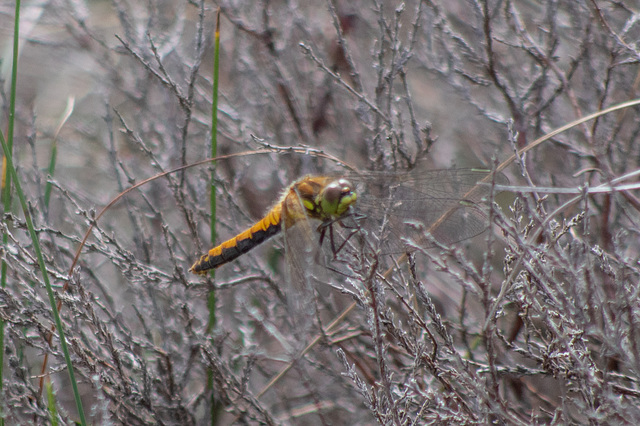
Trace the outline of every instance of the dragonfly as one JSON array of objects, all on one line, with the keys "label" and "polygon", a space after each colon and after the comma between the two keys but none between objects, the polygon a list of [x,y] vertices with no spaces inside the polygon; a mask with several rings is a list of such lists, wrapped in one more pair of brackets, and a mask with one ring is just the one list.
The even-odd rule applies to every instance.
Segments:
[{"label": "dragonfly", "polygon": [[[285,250],[289,259],[299,258],[291,261],[291,269],[297,269],[298,279],[304,274],[299,257],[310,256],[312,250],[299,249],[312,243],[297,241],[301,234],[309,240],[312,228],[308,223],[310,219],[322,223],[316,229],[320,234],[319,245],[321,245],[328,229],[334,256],[350,237],[346,237],[338,247],[333,240],[333,225],[351,219],[353,223],[351,235],[359,229],[370,229],[384,253],[400,253],[407,250],[406,238],[421,241],[416,225],[423,225],[436,239],[445,243],[457,242],[479,234],[487,228],[486,217],[478,208],[478,202],[485,191],[477,191],[477,183],[488,176],[489,171],[477,169],[444,169],[418,172],[374,172],[331,175],[306,176],[292,183],[283,193],[280,199],[263,218],[241,233],[211,249],[191,266],[190,271],[196,274],[202,274],[233,261],[273,236],[285,231]],[[292,229],[305,229],[302,233],[288,234]]]},{"label": "dragonfly", "polygon": [[284,192],[279,202],[267,213],[265,217],[243,232],[213,248],[192,265],[189,271],[199,274],[204,274],[211,270],[234,260],[268,239],[281,232],[284,223],[285,229],[290,229],[299,222],[309,219],[316,219],[324,223],[342,217],[358,199],[353,184],[345,178],[335,179],[329,176],[307,176],[290,185]]}]

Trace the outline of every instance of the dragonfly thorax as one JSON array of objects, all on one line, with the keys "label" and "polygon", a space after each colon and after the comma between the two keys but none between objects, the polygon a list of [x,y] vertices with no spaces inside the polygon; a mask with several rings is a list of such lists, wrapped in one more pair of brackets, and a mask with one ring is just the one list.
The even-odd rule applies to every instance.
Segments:
[{"label": "dragonfly thorax", "polygon": [[307,176],[295,182],[286,192],[282,202],[282,217],[285,228],[292,226],[300,220],[313,219],[324,221],[332,220],[345,214],[355,202],[357,198],[353,185],[346,179],[327,176]]}]

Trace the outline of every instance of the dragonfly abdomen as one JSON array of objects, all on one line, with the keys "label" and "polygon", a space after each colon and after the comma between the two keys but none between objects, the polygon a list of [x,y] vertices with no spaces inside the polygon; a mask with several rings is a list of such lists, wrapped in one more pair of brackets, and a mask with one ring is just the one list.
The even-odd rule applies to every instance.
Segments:
[{"label": "dragonfly abdomen", "polygon": [[191,266],[190,271],[194,273],[203,274],[210,270],[232,261],[281,231],[281,205],[278,204],[261,220],[245,231],[213,248]]}]

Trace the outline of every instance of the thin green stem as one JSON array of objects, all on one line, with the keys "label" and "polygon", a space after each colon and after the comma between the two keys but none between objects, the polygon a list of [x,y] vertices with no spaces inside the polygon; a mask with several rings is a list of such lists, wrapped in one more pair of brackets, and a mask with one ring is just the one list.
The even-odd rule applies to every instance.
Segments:
[{"label": "thin green stem", "polygon": [[28,208],[26,199],[17,175],[9,148],[3,136],[0,133],[0,142],[4,151],[6,160],[7,168],[13,178],[16,194],[20,202],[39,266],[48,296],[57,330],[59,334],[61,347],[67,367],[81,424],[86,426],[86,421],[70,355],[63,329],[63,325],[56,304],[56,299],[49,278],[36,231]]},{"label": "thin green stem", "polygon": [[[13,150],[15,113],[17,78],[17,63],[19,44],[19,22],[20,0],[16,0],[14,19],[14,31],[12,61],[12,70],[10,90],[10,101],[8,117],[7,144],[3,160],[2,189],[2,197],[3,211],[8,213],[11,209],[11,176],[7,168],[8,160]],[[4,396],[4,341],[5,322],[0,319],[0,395]],[[0,267],[0,285],[5,289],[7,281],[7,263],[3,260]],[[8,244],[8,236],[5,232],[2,238],[3,247]],[[4,415],[0,415],[0,426],[4,426]],[[3,412],[5,407],[1,406],[0,411]],[[0,131],[0,137],[4,141],[2,133]]]},{"label": "thin green stem", "polygon": [[[217,122],[219,75],[219,58],[220,36],[220,8],[217,12],[215,36],[214,39],[214,55],[213,78],[212,109],[211,148],[210,158],[217,157]],[[217,238],[216,224],[217,212],[216,186],[215,183],[215,164],[211,169],[210,203],[211,215],[211,221],[210,225],[211,233],[211,244],[214,244]],[[208,298],[209,317],[207,331],[209,333],[214,329],[216,322],[216,308],[215,310],[216,297],[215,290],[210,290]],[[212,273],[212,277],[215,275],[215,269]]]},{"label": "thin green stem", "polygon": [[[50,282],[40,245],[27,204],[26,198],[22,189],[12,158],[14,130],[17,72],[17,64],[19,36],[19,22],[20,0],[16,0],[14,23],[14,39],[12,59],[12,73],[7,141],[0,131],[0,141],[4,154],[4,167],[2,200],[5,212],[9,211],[11,206],[11,186],[12,181],[23,211],[25,219],[45,285],[55,322],[60,338],[60,343],[65,359],[81,424],[86,426],[86,421],[71,359],[58,310],[56,304],[55,296]],[[0,327],[0,362],[0,369],[3,365],[4,331],[4,322]],[[6,275],[7,265],[3,262],[1,270],[1,285],[6,287]],[[6,233],[3,237],[3,244],[7,244],[8,240]],[[0,417],[0,424],[4,425],[4,421]]]},{"label": "thin green stem", "polygon": [[[217,155],[217,123],[219,79],[219,59],[220,37],[220,8],[218,8],[216,16],[216,24],[214,40],[213,88],[212,89],[212,107],[211,116],[212,120],[211,135],[211,149],[210,156],[214,159]],[[211,218],[210,227],[211,233],[210,237],[211,244],[215,244],[217,237],[216,221],[217,217],[217,206],[215,176],[215,162],[211,168],[210,202]],[[209,315],[207,327],[207,333],[211,334],[215,328],[216,324],[216,293],[214,288],[209,291],[207,303]],[[213,373],[209,368],[208,373],[208,387],[211,393],[211,412],[210,414],[211,424],[214,425],[218,422],[218,413],[221,407],[215,396],[213,388],[214,382],[213,377]],[[215,269],[212,272],[212,279],[215,275]]]},{"label": "thin green stem", "polygon": [[[67,102],[67,106],[62,116],[59,124],[54,135],[51,148],[48,172],[49,177],[53,177],[55,173],[55,169],[57,160],[57,152],[58,136],[60,131],[73,112],[75,101],[74,97],[70,97]],[[53,183],[47,181],[45,186],[44,201],[45,208],[48,210]]]}]

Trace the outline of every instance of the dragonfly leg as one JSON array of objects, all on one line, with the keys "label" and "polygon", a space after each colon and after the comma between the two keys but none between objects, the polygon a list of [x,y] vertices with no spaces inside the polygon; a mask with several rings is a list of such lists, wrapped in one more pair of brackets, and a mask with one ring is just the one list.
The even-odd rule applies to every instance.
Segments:
[{"label": "dragonfly leg", "polygon": [[[318,226],[317,230],[320,234],[320,238],[319,240],[321,246],[328,230],[329,230],[329,235],[330,245],[333,256],[333,260],[336,260],[338,254],[348,242],[361,228],[360,221],[367,216],[353,212],[340,217],[325,221]],[[333,224],[338,223],[342,228],[352,230],[347,237],[342,241],[340,245],[336,249],[336,239]],[[349,226],[345,223],[345,219],[352,219],[354,224]]]},{"label": "dragonfly leg", "polygon": [[340,223],[338,219],[331,219],[333,220],[328,220],[322,223],[318,226],[317,231],[320,233],[319,244],[321,247],[327,234],[327,229],[329,236],[329,242],[333,256],[334,261],[335,260],[338,252],[341,250],[344,245],[344,241],[336,251],[336,247],[333,224],[337,222]]},{"label": "dragonfly leg", "polygon": [[327,226],[324,221],[323,223],[322,223],[318,226],[317,231],[318,232],[320,233],[319,242],[319,246],[321,247],[323,243],[326,233]]}]

